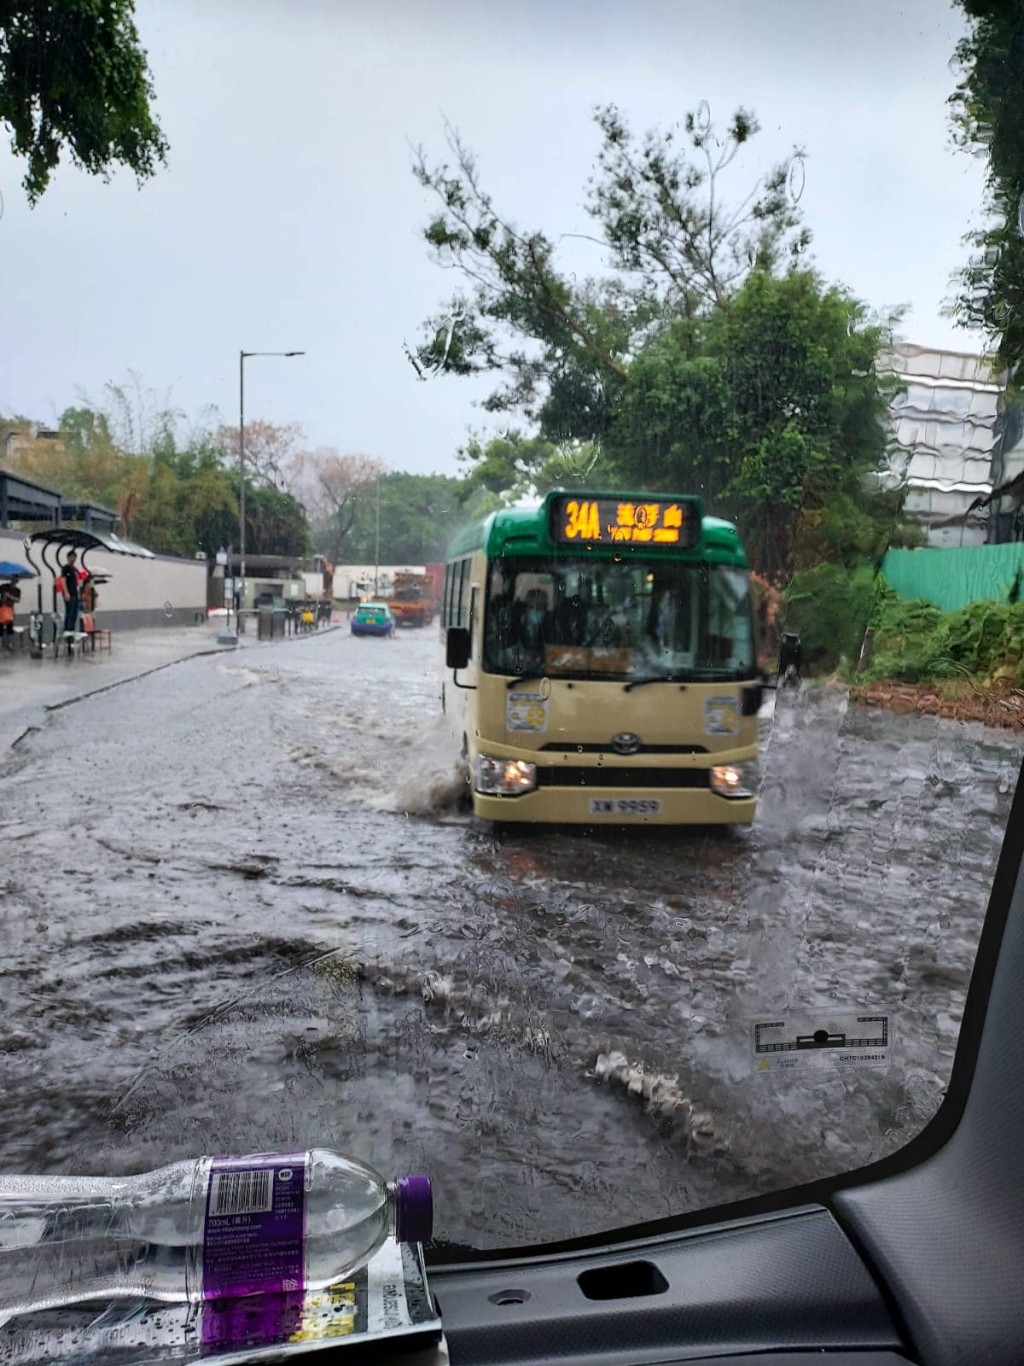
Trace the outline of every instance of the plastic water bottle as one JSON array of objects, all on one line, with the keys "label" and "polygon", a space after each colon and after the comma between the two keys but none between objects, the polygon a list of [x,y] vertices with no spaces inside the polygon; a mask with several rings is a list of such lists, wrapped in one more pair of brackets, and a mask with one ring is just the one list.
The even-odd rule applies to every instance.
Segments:
[{"label": "plastic water bottle", "polygon": [[315,1148],[305,1152],[210,1158],[181,1162],[134,1177],[0,1176],[0,1317],[88,1300],[132,1297],[181,1302],[322,1289],[365,1265],[389,1235],[401,1242],[428,1242],[433,1224],[430,1178],[410,1175],[390,1183],[367,1164]]}]

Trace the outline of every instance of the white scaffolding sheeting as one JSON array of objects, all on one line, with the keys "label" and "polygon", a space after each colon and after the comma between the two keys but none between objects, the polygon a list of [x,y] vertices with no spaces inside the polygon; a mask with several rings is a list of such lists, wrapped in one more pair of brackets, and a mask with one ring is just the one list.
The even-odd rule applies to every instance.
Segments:
[{"label": "white scaffolding sheeting", "polygon": [[962,517],[974,499],[992,490],[992,457],[996,439],[995,424],[1005,381],[985,357],[898,343],[879,364],[905,381],[905,391],[896,396],[891,406],[890,478],[886,481],[907,484],[906,512],[922,522],[932,546],[984,544],[988,519],[982,514],[959,526],[945,527],[934,525],[952,517]]}]

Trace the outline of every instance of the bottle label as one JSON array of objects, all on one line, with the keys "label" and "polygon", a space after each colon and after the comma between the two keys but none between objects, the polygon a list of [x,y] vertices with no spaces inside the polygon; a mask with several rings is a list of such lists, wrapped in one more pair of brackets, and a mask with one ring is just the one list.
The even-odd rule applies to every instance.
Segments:
[{"label": "bottle label", "polygon": [[304,1260],[306,1153],[214,1158],[209,1170],[203,1240],[203,1296],[206,1300],[246,1295],[300,1292],[304,1289]]}]

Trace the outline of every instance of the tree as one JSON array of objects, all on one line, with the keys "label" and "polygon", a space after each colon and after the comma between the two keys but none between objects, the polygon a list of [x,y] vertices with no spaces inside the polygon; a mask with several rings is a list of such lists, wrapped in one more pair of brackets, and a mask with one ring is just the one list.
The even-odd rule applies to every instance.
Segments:
[{"label": "tree", "polygon": [[122,533],[164,553],[193,553],[192,538],[180,511],[181,488],[177,459],[182,411],[171,406],[169,394],[147,387],[137,372],[129,370],[126,381],[105,383],[102,404],[83,396],[80,405],[65,410],[59,422],[70,464],[57,487],[115,509]]},{"label": "tree", "polygon": [[246,508],[247,546],[251,554],[298,556],[309,556],[313,547],[313,540],[303,507],[292,494],[265,484],[247,488]]},{"label": "tree", "polygon": [[588,212],[598,227],[613,273],[580,283],[556,267],[554,238],[521,230],[497,212],[462,141],[448,131],[454,165],[430,166],[420,151],[415,175],[441,202],[425,236],[439,263],[460,273],[468,288],[427,325],[427,339],[415,358],[422,371],[502,374],[505,384],[484,406],[522,411],[537,431],[511,431],[487,441],[473,437],[460,454],[472,466],[465,488],[508,502],[561,483],[701,493],[709,511],[738,519],[757,568],[772,577],[789,572],[801,554],[870,558],[899,515],[898,500],[877,498],[865,482],[885,466],[888,387],[874,365],[882,334],[863,304],[839,287],[830,287],[804,262],[810,238],[799,219],[804,157],[799,149],[730,201],[724,193],[726,173],[759,129],[755,115],[740,108],[720,136],[704,104],[678,127],[636,138],[614,105],[595,111],[603,142],[589,186]]},{"label": "tree", "polygon": [[867,533],[864,519],[878,531],[891,524],[895,508],[872,499],[864,480],[886,466],[886,417],[893,387],[874,368],[881,329],[864,319],[864,306],[840,287],[827,287],[813,271],[792,270],[779,277],[758,269],[696,329],[686,318],[652,338],[636,358],[605,447],[622,480],[661,491],[700,491],[709,509],[737,518],[758,569],[770,578],[791,568],[797,540],[806,540],[814,526],[814,543],[829,555],[856,554]]},{"label": "tree", "polygon": [[119,383],[109,381],[104,384],[105,404],[99,405],[83,399],[89,411],[102,412],[107,427],[119,447],[140,454],[154,455],[160,451],[174,452],[177,447],[179,429],[185,417],[183,410],[172,406],[169,391],[161,393],[145,385],[139,372],[129,369],[127,379]]},{"label": "tree", "polygon": [[465,287],[425,326],[425,339],[412,358],[420,373],[501,374],[505,382],[484,404],[492,411],[515,411],[541,420],[542,434],[556,439],[599,440],[638,345],[674,315],[698,316],[719,305],[750,269],[773,270],[785,256],[803,251],[810,237],[798,228],[798,195],[787,190],[793,162],[775,168],[732,208],[724,205],[718,180],[739,149],[759,131],[755,116],[741,109],[734,115],[722,143],[704,108],[687,117],[684,136],[690,150],[677,150],[678,130],[649,134],[639,151],[621,114],[611,105],[594,113],[603,140],[586,207],[604,234],[598,241],[610,252],[618,276],[580,282],[556,265],[556,243],[541,231],[523,231],[497,210],[482,184],[474,157],[453,129],[446,136],[455,164],[431,164],[421,148],[414,163],[415,176],[441,203],[424,234],[438,264],[461,274]]},{"label": "tree", "polygon": [[600,225],[616,267],[639,280],[639,295],[656,303],[659,313],[694,317],[720,307],[751,271],[771,272],[798,259],[810,244],[810,231],[801,227],[798,204],[802,186],[804,152],[795,148],[791,159],[772,168],[737,204],[728,207],[721,198],[719,178],[745,144],[761,130],[755,115],[741,107],[734,113],[723,138],[715,131],[707,103],[685,116],[681,145],[678,129],[648,131],[639,147],[621,113],[613,104],[597,110],[595,117],[604,139],[598,159],[598,173],[590,179],[589,213]]},{"label": "tree", "polygon": [[[293,491],[305,458],[302,453],[303,435],[301,425],[294,423],[276,425],[257,418],[245,423],[246,543],[252,554],[308,555],[314,542],[303,504]],[[220,426],[210,439],[225,470],[237,504],[238,481],[239,427]]]},{"label": "tree", "polygon": [[216,466],[199,468],[184,482],[183,511],[186,522],[191,528],[194,548],[204,553],[208,561],[212,563],[219,550],[229,545],[237,546],[239,541],[238,501],[237,492],[223,470]]},{"label": "tree", "polygon": [[[440,561],[450,538],[471,515],[460,501],[465,482],[457,478],[433,474],[423,475],[404,472],[387,472],[380,479],[380,554],[382,562],[394,564],[424,564]],[[345,554],[350,563],[368,563],[374,559],[376,548],[376,489],[358,502],[356,516],[345,546]]]},{"label": "tree", "polygon": [[0,0],[0,120],[11,128],[13,153],[28,163],[23,183],[30,203],[34,205],[45,190],[65,148],[74,163],[89,174],[107,176],[116,164],[130,168],[140,183],[154,174],[158,163],[166,164],[167,142],[149,107],[153,94],[145,53],[140,48],[131,0]]},{"label": "tree", "polygon": [[956,47],[961,80],[950,100],[954,137],[961,149],[987,155],[986,207],[991,221],[964,239],[974,249],[961,276],[961,288],[950,309],[965,326],[982,328],[996,342],[998,359],[1008,368],[1013,385],[1019,385],[1024,354],[1024,129],[1019,115],[1024,103],[1024,0],[957,0],[971,22],[971,31]]},{"label": "tree", "polygon": [[352,454],[344,455],[332,448],[325,447],[303,456],[296,464],[292,485],[309,521],[317,549],[335,564],[342,562],[344,550],[361,504],[373,498],[377,479],[386,473],[386,467],[382,461],[363,455]]},{"label": "tree", "polygon": [[[131,372],[126,382],[106,384],[103,404],[84,401],[60,416],[61,442],[38,442],[18,453],[17,470],[78,499],[99,503],[117,511],[119,532],[159,553],[192,556],[199,550],[212,560],[219,548],[239,543],[237,445],[231,446],[232,429],[211,430],[210,409],[188,430],[183,414]],[[302,433],[294,424],[278,427],[256,421],[258,468],[246,468],[247,545],[252,554],[303,556],[311,551],[310,532],[303,508],[291,492],[270,482],[278,471],[271,458],[294,450]]]},{"label": "tree", "polygon": [[60,419],[59,427],[64,439],[63,470],[54,469],[55,486],[65,493],[115,509],[125,534],[132,534],[135,515],[141,502],[145,460],[139,460],[131,450],[126,450],[115,438],[110,414],[86,403],[66,409]]},{"label": "tree", "polygon": [[[304,436],[301,426],[296,422],[276,425],[263,420],[246,421],[244,458],[247,477],[258,483],[282,490],[289,489],[301,463]],[[215,434],[214,441],[220,447],[225,464],[237,463],[239,452],[239,430],[237,426],[221,426]]]},{"label": "tree", "polygon": [[477,516],[500,505],[511,505],[525,497],[539,497],[556,487],[580,487],[594,481],[608,483],[615,475],[603,460],[600,448],[594,442],[566,442],[559,444],[540,436],[530,436],[511,428],[506,433],[486,441],[474,434],[458,453],[459,459],[470,467],[457,497],[469,517],[471,507]]}]

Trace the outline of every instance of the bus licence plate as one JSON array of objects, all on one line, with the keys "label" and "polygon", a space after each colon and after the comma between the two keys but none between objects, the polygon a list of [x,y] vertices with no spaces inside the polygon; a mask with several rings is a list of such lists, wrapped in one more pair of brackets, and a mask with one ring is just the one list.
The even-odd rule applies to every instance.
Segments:
[{"label": "bus licence plate", "polygon": [[660,799],[594,798],[589,802],[589,811],[591,815],[613,816],[618,815],[652,815],[660,813],[662,805]]}]

